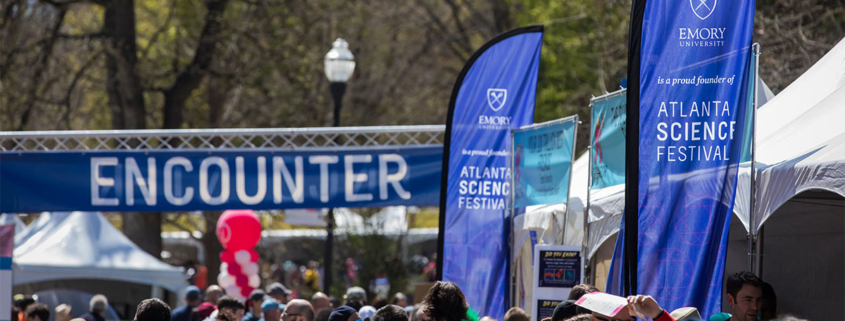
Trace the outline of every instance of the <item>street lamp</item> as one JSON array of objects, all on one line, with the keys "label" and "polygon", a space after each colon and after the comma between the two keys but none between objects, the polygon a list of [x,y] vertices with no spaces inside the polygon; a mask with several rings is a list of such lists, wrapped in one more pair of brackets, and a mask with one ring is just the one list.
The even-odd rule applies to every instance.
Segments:
[{"label": "street lamp", "polygon": [[[324,67],[326,75],[330,83],[330,89],[334,102],[334,109],[332,126],[336,127],[340,125],[340,115],[342,103],[342,98],[346,89],[346,83],[353,73],[355,66],[354,56],[348,48],[348,43],[344,40],[339,38],[334,41],[332,49],[326,55],[324,61]],[[324,264],[323,287],[325,292],[330,294],[333,275],[332,265],[333,249],[333,234],[334,208],[329,208],[326,227],[327,235],[324,244]]]},{"label": "street lamp", "polygon": [[342,98],[345,92],[346,87],[346,83],[353,73],[355,66],[354,56],[348,48],[348,43],[344,40],[339,38],[333,42],[333,48],[326,54],[324,62],[324,67],[326,75],[330,83],[330,88],[334,103],[333,127],[339,127]]}]

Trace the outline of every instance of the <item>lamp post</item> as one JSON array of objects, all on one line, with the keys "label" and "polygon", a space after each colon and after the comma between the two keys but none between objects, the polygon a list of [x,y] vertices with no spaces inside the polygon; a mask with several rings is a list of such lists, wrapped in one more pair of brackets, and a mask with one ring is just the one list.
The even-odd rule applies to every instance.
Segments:
[{"label": "lamp post", "polygon": [[[337,128],[340,124],[340,115],[342,104],[342,98],[346,89],[346,83],[353,73],[355,66],[354,56],[348,48],[348,43],[344,40],[339,38],[334,41],[332,49],[326,55],[324,61],[324,67],[326,75],[330,83],[330,89],[334,103],[333,121],[332,126]],[[326,227],[327,234],[324,246],[324,264],[323,287],[325,292],[330,294],[332,283],[333,273],[332,268],[334,208],[329,208]]]}]

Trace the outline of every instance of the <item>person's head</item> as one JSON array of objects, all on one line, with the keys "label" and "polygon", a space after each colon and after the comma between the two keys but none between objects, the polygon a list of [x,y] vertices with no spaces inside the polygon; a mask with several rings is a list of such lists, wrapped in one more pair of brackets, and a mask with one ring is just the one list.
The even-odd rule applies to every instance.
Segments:
[{"label": "person's head", "polygon": [[159,299],[155,298],[152,298],[141,301],[137,307],[134,319],[136,321],[171,321],[171,308],[166,303]]},{"label": "person's head", "polygon": [[263,319],[266,321],[279,321],[281,316],[282,311],[279,302],[272,298],[268,298],[263,302],[261,306],[263,314]]},{"label": "person's head", "polygon": [[552,321],[563,321],[568,319],[579,314],[577,310],[578,306],[576,305],[574,300],[567,300],[561,302],[554,308],[552,317]]},{"label": "person's head", "polygon": [[92,297],[89,302],[89,308],[91,313],[103,316],[108,306],[108,301],[105,296],[101,294],[97,294]]},{"label": "person's head", "polygon": [[408,305],[407,298],[403,293],[399,292],[398,292],[393,295],[390,304],[405,308]]},{"label": "person's head", "polygon": [[413,311],[411,315],[411,321],[430,321],[430,319],[425,313],[425,305],[423,304],[419,304]]},{"label": "person's head", "polygon": [[295,299],[288,302],[284,311],[282,315],[282,321],[314,321],[314,312],[313,308],[309,302],[305,300],[301,299]]},{"label": "person's head", "polygon": [[202,321],[203,320],[207,318],[216,310],[214,305],[210,302],[202,302],[197,308],[197,314],[198,320]]},{"label": "person's head", "polygon": [[269,285],[266,290],[268,295],[282,304],[286,304],[288,302],[288,298],[291,293],[291,291],[286,288],[283,284],[277,282]]},{"label": "person's head", "polygon": [[772,286],[768,282],[763,282],[762,291],[762,295],[763,297],[761,307],[760,315],[760,319],[764,321],[772,320],[777,318],[777,297],[775,292]]},{"label": "person's head", "polygon": [[504,317],[504,321],[530,321],[530,318],[528,314],[522,309],[518,307],[513,307],[507,311]]},{"label": "person's head", "polygon": [[485,316],[481,318],[480,321],[497,321],[497,320],[489,316]]},{"label": "person's head", "polygon": [[365,306],[358,310],[359,317],[364,321],[370,321],[375,314],[377,310],[377,309],[372,306]]},{"label": "person's head", "polygon": [[211,285],[206,289],[205,296],[205,301],[213,304],[217,302],[217,301],[224,293],[223,289],[216,285]]},{"label": "person's head", "polygon": [[762,300],[762,288],[763,284],[762,280],[752,273],[743,271],[744,272],[738,272],[728,277],[726,284],[727,300],[732,309],[732,319],[739,321],[752,321],[756,320],[761,308]]},{"label": "person's head", "polygon": [[219,311],[215,320],[216,321],[239,321],[241,320],[231,313],[227,311]]},{"label": "person's head", "polygon": [[318,309],[315,314],[314,321],[328,321],[330,316],[333,310],[329,307],[323,307],[325,308]]},{"label": "person's head", "polygon": [[360,319],[360,317],[355,309],[349,306],[344,305],[339,307],[333,311],[331,313],[329,317],[329,321],[356,321]]},{"label": "person's head", "polygon": [[49,321],[50,311],[46,304],[40,303],[35,303],[28,306],[25,312],[25,316],[28,321]]},{"label": "person's head", "polygon": [[227,295],[224,295],[218,299],[217,303],[218,315],[223,312],[229,313],[239,321],[242,319],[245,313],[245,307],[243,303],[239,300]]},{"label": "person's head", "polygon": [[355,286],[357,287],[352,287],[348,288],[346,294],[346,298],[347,300],[352,299],[356,299],[360,300],[364,302],[367,302],[367,297],[366,292],[363,288],[359,287]]},{"label": "person's head", "polygon": [[384,307],[378,310],[373,317],[372,321],[409,321],[408,316],[404,309],[400,306],[391,304]]},{"label": "person's head", "polygon": [[[375,308],[377,310],[387,305],[388,305],[388,303],[387,299],[377,295],[373,300],[370,305]],[[359,313],[360,315],[360,310]]]},{"label": "person's head", "polygon": [[594,286],[587,284],[579,284],[572,288],[568,297],[567,300],[577,300],[581,298],[585,294],[594,292],[598,292],[598,289]]},{"label": "person's head", "polygon": [[579,314],[568,319],[565,321],[588,321],[592,320],[592,315],[590,314]]},{"label": "person's head", "polygon": [[342,305],[351,307],[357,311],[361,309],[365,304],[361,299],[357,298],[347,298],[344,303],[345,304]]},{"label": "person's head", "polygon": [[[311,303],[314,310],[319,312],[319,311],[325,308],[331,307],[331,304],[327,295],[321,292],[316,292],[311,298]],[[332,310],[329,310],[329,314],[330,312]]]},{"label": "person's head", "polygon": [[197,307],[201,303],[202,299],[202,295],[200,289],[196,286],[191,285],[186,288],[184,300],[189,307]]},{"label": "person's head", "polygon": [[249,297],[249,303],[248,310],[254,315],[252,316],[260,317],[262,312],[261,306],[266,298],[265,292],[259,289],[257,289],[252,291]]},{"label": "person's head", "polygon": [[464,295],[458,286],[452,282],[442,281],[438,281],[430,288],[423,301],[425,308],[425,313],[432,321],[459,321],[466,318],[467,311],[469,307]]},{"label": "person's head", "polygon": [[61,304],[54,309],[55,311],[55,320],[58,321],[69,321],[72,319],[70,314],[71,312],[71,306],[70,306],[66,304]]}]

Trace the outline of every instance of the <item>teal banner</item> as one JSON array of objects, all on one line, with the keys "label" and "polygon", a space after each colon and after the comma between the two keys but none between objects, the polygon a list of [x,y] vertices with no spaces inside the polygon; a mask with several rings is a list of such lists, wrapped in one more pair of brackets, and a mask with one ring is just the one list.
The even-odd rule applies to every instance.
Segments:
[{"label": "teal banner", "polygon": [[626,100],[625,89],[613,94],[593,100],[591,115],[590,161],[591,165],[590,173],[591,177],[590,189],[594,190],[625,183],[625,146]]},{"label": "teal banner", "polygon": [[567,203],[575,138],[577,115],[567,118],[514,130],[514,150],[513,157],[515,189],[514,200],[514,207],[518,208],[535,205]]}]

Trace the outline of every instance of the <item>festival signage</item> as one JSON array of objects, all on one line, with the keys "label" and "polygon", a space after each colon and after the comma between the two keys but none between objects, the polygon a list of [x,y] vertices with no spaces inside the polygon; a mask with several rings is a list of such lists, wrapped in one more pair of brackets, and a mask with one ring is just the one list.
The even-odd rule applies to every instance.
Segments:
[{"label": "festival signage", "polygon": [[720,312],[723,275],[728,232],[735,193],[737,164],[740,158],[750,73],[751,43],[755,1],[728,1],[706,0],[672,1],[636,0],[633,7],[629,61],[628,130],[628,181],[626,188],[626,215],[626,254],[629,291],[653,296],[668,311],[681,307],[696,307],[706,316]]},{"label": "festival signage", "polygon": [[581,246],[563,245],[552,245],[538,244],[534,249],[533,297],[538,298],[535,303],[537,313],[532,314],[532,321],[538,321],[542,319],[543,311],[549,307],[542,306],[545,304],[541,298],[567,298],[573,287],[583,283],[583,272],[584,266]]},{"label": "festival signage", "polygon": [[533,117],[543,31],[543,26],[533,26],[510,31],[494,38],[479,49],[466,64],[457,79],[449,106],[442,172],[441,189],[438,271],[442,280],[454,282],[466,293],[470,306],[481,315],[491,316],[498,319],[503,317],[509,301],[509,273],[508,244],[510,229],[509,205],[511,196],[511,176],[509,168],[511,143],[510,130],[533,123]]},{"label": "festival signage", "polygon": [[[441,146],[363,149],[342,149],[331,151],[292,151],[288,149],[260,149],[236,151],[148,151],[80,152],[30,152],[0,153],[0,173],[4,191],[0,197],[0,212],[74,211],[157,211],[222,210],[236,208],[267,209],[346,207],[374,207],[398,205],[432,206],[438,204],[442,150]],[[37,164],[38,172],[32,172],[33,164]]]},{"label": "festival signage", "polygon": [[590,190],[596,190],[625,183],[625,129],[626,119],[625,114],[626,102],[625,89],[617,92],[593,99],[591,104],[590,173],[591,177],[590,184]]},{"label": "festival signage", "polygon": [[513,131],[513,153],[514,207],[520,208],[532,205],[568,203],[571,168],[575,145],[575,137],[577,129],[578,115],[558,120],[524,127]]},{"label": "festival signage", "polygon": [[536,320],[541,320],[545,318],[549,318],[553,316],[554,310],[562,301],[560,299],[554,300],[539,299],[535,301],[535,313],[531,316],[536,316]]},{"label": "festival signage", "polygon": [[0,225],[0,321],[8,321],[12,314],[11,305],[13,301],[12,294],[12,261],[14,246],[14,240],[15,224]]}]

